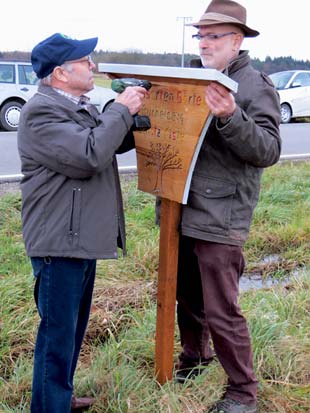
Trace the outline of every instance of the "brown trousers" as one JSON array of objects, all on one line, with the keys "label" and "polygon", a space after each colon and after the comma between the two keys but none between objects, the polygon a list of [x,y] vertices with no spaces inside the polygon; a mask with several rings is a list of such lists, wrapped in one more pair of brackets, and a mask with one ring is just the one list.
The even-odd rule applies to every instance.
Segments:
[{"label": "brown trousers", "polygon": [[250,403],[256,400],[257,380],[254,373],[252,353],[250,339],[246,321],[242,314],[238,304],[239,280],[244,270],[244,260],[241,247],[209,242],[181,236],[180,241],[177,299],[177,313],[182,349],[180,356],[181,369],[192,365],[193,367],[200,362],[206,363],[212,359],[213,353],[210,346],[210,337],[212,340],[215,352],[228,377],[227,396],[245,403]]}]

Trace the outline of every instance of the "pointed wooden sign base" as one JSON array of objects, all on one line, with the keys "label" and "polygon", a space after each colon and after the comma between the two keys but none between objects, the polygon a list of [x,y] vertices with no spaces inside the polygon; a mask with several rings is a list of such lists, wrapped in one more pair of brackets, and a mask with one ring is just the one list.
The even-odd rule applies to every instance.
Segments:
[{"label": "pointed wooden sign base", "polygon": [[159,262],[157,304],[156,338],[155,351],[155,372],[158,382],[162,384],[171,379],[173,371],[173,359],[177,277],[179,238],[178,226],[180,222],[181,204],[186,204],[193,172],[199,151],[212,118],[204,97],[205,88],[211,80],[220,83],[232,91],[237,91],[237,84],[220,72],[213,69],[198,69],[167,67],[129,65],[101,63],[98,66],[99,71],[106,74],[111,78],[137,78],[149,80],[152,84],[149,94],[139,114],[147,116],[151,119],[151,129],[144,132],[135,132],[135,140],[137,157],[138,179],[138,189],[161,197]]}]

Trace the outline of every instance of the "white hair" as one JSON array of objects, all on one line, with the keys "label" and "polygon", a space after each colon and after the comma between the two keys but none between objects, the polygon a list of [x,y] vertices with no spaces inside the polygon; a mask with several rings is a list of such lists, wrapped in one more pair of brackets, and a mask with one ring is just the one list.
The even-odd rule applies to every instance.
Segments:
[{"label": "white hair", "polygon": [[41,85],[45,85],[49,86],[51,85],[52,77],[52,73],[49,74],[49,75],[41,79],[40,80],[39,84]]},{"label": "white hair", "polygon": [[[40,80],[40,84],[43,85],[51,86],[53,74],[53,72],[47,76],[41,79]],[[66,62],[59,66],[63,69],[69,72],[73,71],[72,70],[72,65],[73,64]]]}]

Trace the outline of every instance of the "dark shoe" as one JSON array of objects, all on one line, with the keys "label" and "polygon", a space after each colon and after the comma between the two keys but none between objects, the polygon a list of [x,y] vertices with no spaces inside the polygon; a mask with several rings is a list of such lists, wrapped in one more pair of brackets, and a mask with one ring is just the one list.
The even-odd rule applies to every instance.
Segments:
[{"label": "dark shoe", "polygon": [[176,382],[183,384],[188,380],[193,380],[198,376],[202,374],[206,369],[209,363],[210,365],[211,359],[210,361],[202,363],[194,367],[189,367],[179,368],[176,370],[175,377]]},{"label": "dark shoe", "polygon": [[82,412],[87,410],[94,404],[95,400],[94,398],[90,397],[75,397],[73,394],[71,401],[71,412],[77,413]]},{"label": "dark shoe", "polygon": [[228,398],[225,397],[225,398],[219,401],[212,406],[208,413],[258,413],[257,403],[250,404],[252,405],[244,404],[236,400]]},{"label": "dark shoe", "polygon": [[193,380],[205,371],[207,366],[214,360],[213,356],[207,359],[205,358],[199,360],[197,359],[191,359],[182,355],[179,358],[179,363],[176,369],[175,375],[175,379],[177,383],[184,384],[188,380]]},{"label": "dark shoe", "polygon": [[203,367],[199,368],[200,367],[195,367],[193,368],[187,368],[176,370],[175,379],[177,383],[183,384],[188,380],[192,380],[194,379],[203,372]]}]

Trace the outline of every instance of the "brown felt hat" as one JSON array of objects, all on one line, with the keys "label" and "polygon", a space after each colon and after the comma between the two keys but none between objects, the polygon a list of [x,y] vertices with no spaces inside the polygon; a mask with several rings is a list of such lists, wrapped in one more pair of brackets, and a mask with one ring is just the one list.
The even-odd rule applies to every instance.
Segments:
[{"label": "brown felt hat", "polygon": [[235,25],[241,28],[244,33],[245,37],[255,37],[259,35],[259,32],[250,28],[246,24],[246,18],[247,16],[246,9],[235,1],[227,0],[212,0],[205,12],[201,17],[199,21],[192,23],[188,24],[188,25],[196,27],[213,25],[218,24],[230,24]]}]

